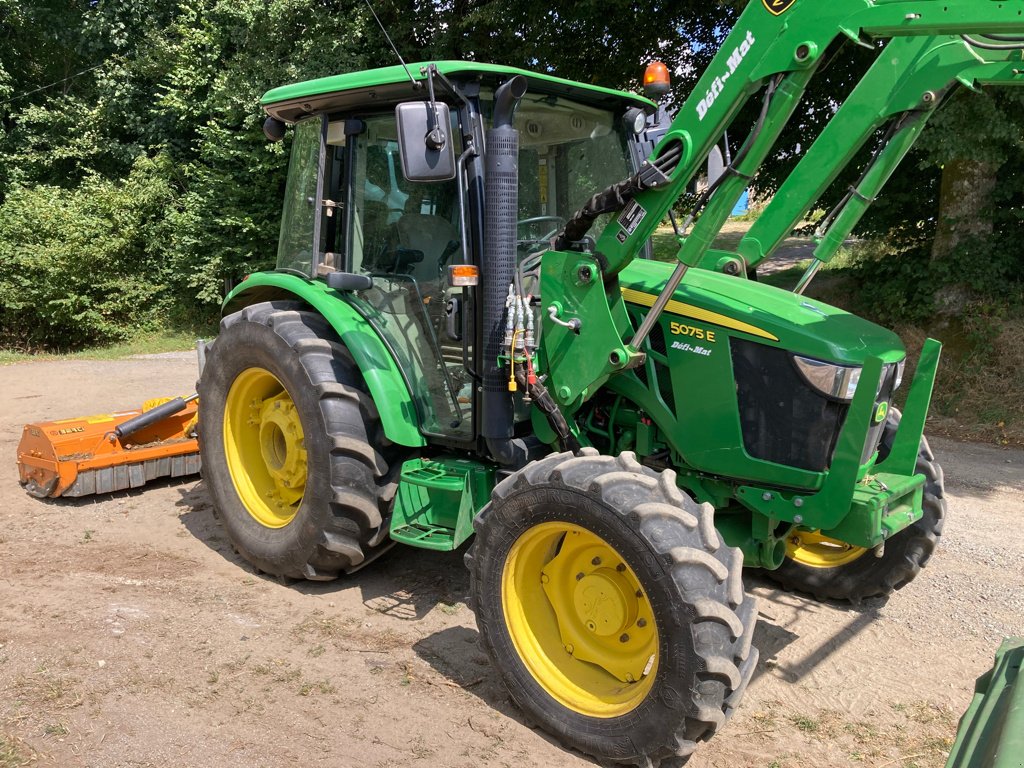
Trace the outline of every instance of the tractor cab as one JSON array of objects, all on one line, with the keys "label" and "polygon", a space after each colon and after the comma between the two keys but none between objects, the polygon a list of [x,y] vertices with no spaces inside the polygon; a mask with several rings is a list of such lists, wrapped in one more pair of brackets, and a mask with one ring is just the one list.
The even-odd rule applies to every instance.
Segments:
[{"label": "tractor cab", "polygon": [[[643,136],[634,130],[655,107],[643,97],[502,67],[460,62],[441,62],[436,65],[410,65],[413,80],[401,66],[341,76],[275,89],[262,100],[279,135],[283,122],[294,122],[290,165],[276,268],[339,287],[353,307],[374,327],[397,360],[418,412],[416,420],[424,437],[448,444],[470,444],[477,439],[475,378],[482,367],[481,306],[477,288],[452,286],[448,268],[467,264],[486,274],[484,166],[488,149],[485,131],[493,119],[496,89],[514,75],[526,78],[527,88],[514,114],[519,137],[515,251],[517,266],[549,247],[550,240],[594,192],[633,174]],[[449,124],[442,126],[452,172],[445,178],[408,177],[401,153],[423,152],[423,142],[404,147],[396,115],[397,105],[428,102],[423,70],[434,74],[431,89]]]}]

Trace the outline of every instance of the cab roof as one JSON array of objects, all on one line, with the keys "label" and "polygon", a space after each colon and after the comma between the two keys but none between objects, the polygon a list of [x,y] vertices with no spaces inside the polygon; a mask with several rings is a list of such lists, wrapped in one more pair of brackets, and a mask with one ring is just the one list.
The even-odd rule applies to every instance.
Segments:
[{"label": "cab roof", "polygon": [[[409,78],[410,73],[416,82],[426,81],[425,69],[431,61],[408,64],[409,72],[400,65],[342,74],[281,86],[268,91],[261,99],[261,104],[268,115],[287,122],[294,122],[310,114],[343,110],[374,105],[386,106],[405,100],[423,100],[426,92],[423,87],[414,88]],[[633,105],[652,113],[656,108],[655,102],[636,94],[573,81],[507,66],[465,61],[439,61],[434,63],[440,73],[454,81],[477,81],[484,85],[495,86],[515,75],[521,75],[528,80],[528,91],[569,97],[579,102],[612,109],[625,109]],[[438,98],[442,98],[447,91],[435,88]]]}]

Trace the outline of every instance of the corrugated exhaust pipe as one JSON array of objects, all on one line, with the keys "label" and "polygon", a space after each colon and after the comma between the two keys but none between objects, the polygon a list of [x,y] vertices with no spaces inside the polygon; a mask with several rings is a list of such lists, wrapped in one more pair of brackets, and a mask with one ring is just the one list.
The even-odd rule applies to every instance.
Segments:
[{"label": "corrugated exhaust pipe", "polygon": [[521,440],[513,440],[513,400],[508,388],[509,373],[498,366],[498,358],[502,353],[504,309],[509,287],[514,278],[518,212],[518,168],[519,134],[513,125],[515,108],[527,89],[527,79],[518,75],[509,79],[498,88],[495,94],[492,128],[486,133],[485,194],[484,258],[482,273],[484,292],[483,322],[484,340],[481,432],[494,459],[503,465],[517,465],[526,462],[526,447]]}]

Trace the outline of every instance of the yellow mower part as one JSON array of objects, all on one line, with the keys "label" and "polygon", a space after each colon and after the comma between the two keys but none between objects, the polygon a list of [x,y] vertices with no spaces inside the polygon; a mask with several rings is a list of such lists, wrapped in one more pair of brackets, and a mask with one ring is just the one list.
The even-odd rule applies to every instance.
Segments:
[{"label": "yellow mower part", "polygon": [[198,404],[191,401],[180,411],[122,438],[115,433],[119,426],[142,414],[145,409],[26,424],[17,452],[20,482],[27,492],[40,498],[65,496],[78,497],[140,487],[156,478],[185,476],[198,473],[200,468],[199,450],[194,428]]}]

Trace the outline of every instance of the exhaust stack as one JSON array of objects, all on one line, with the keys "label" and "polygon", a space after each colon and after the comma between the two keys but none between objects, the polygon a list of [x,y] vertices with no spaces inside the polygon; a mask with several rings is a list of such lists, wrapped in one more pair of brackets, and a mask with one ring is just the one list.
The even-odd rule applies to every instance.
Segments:
[{"label": "exhaust stack", "polygon": [[526,459],[526,447],[513,440],[513,401],[508,389],[508,374],[499,367],[497,361],[503,350],[505,300],[514,278],[518,212],[518,168],[519,134],[513,124],[514,110],[527,89],[527,80],[516,74],[496,90],[492,127],[486,134],[487,154],[485,168],[484,194],[487,216],[484,228],[484,266],[481,271],[484,283],[483,330],[484,355],[481,432],[493,457],[501,464],[515,464]]}]

